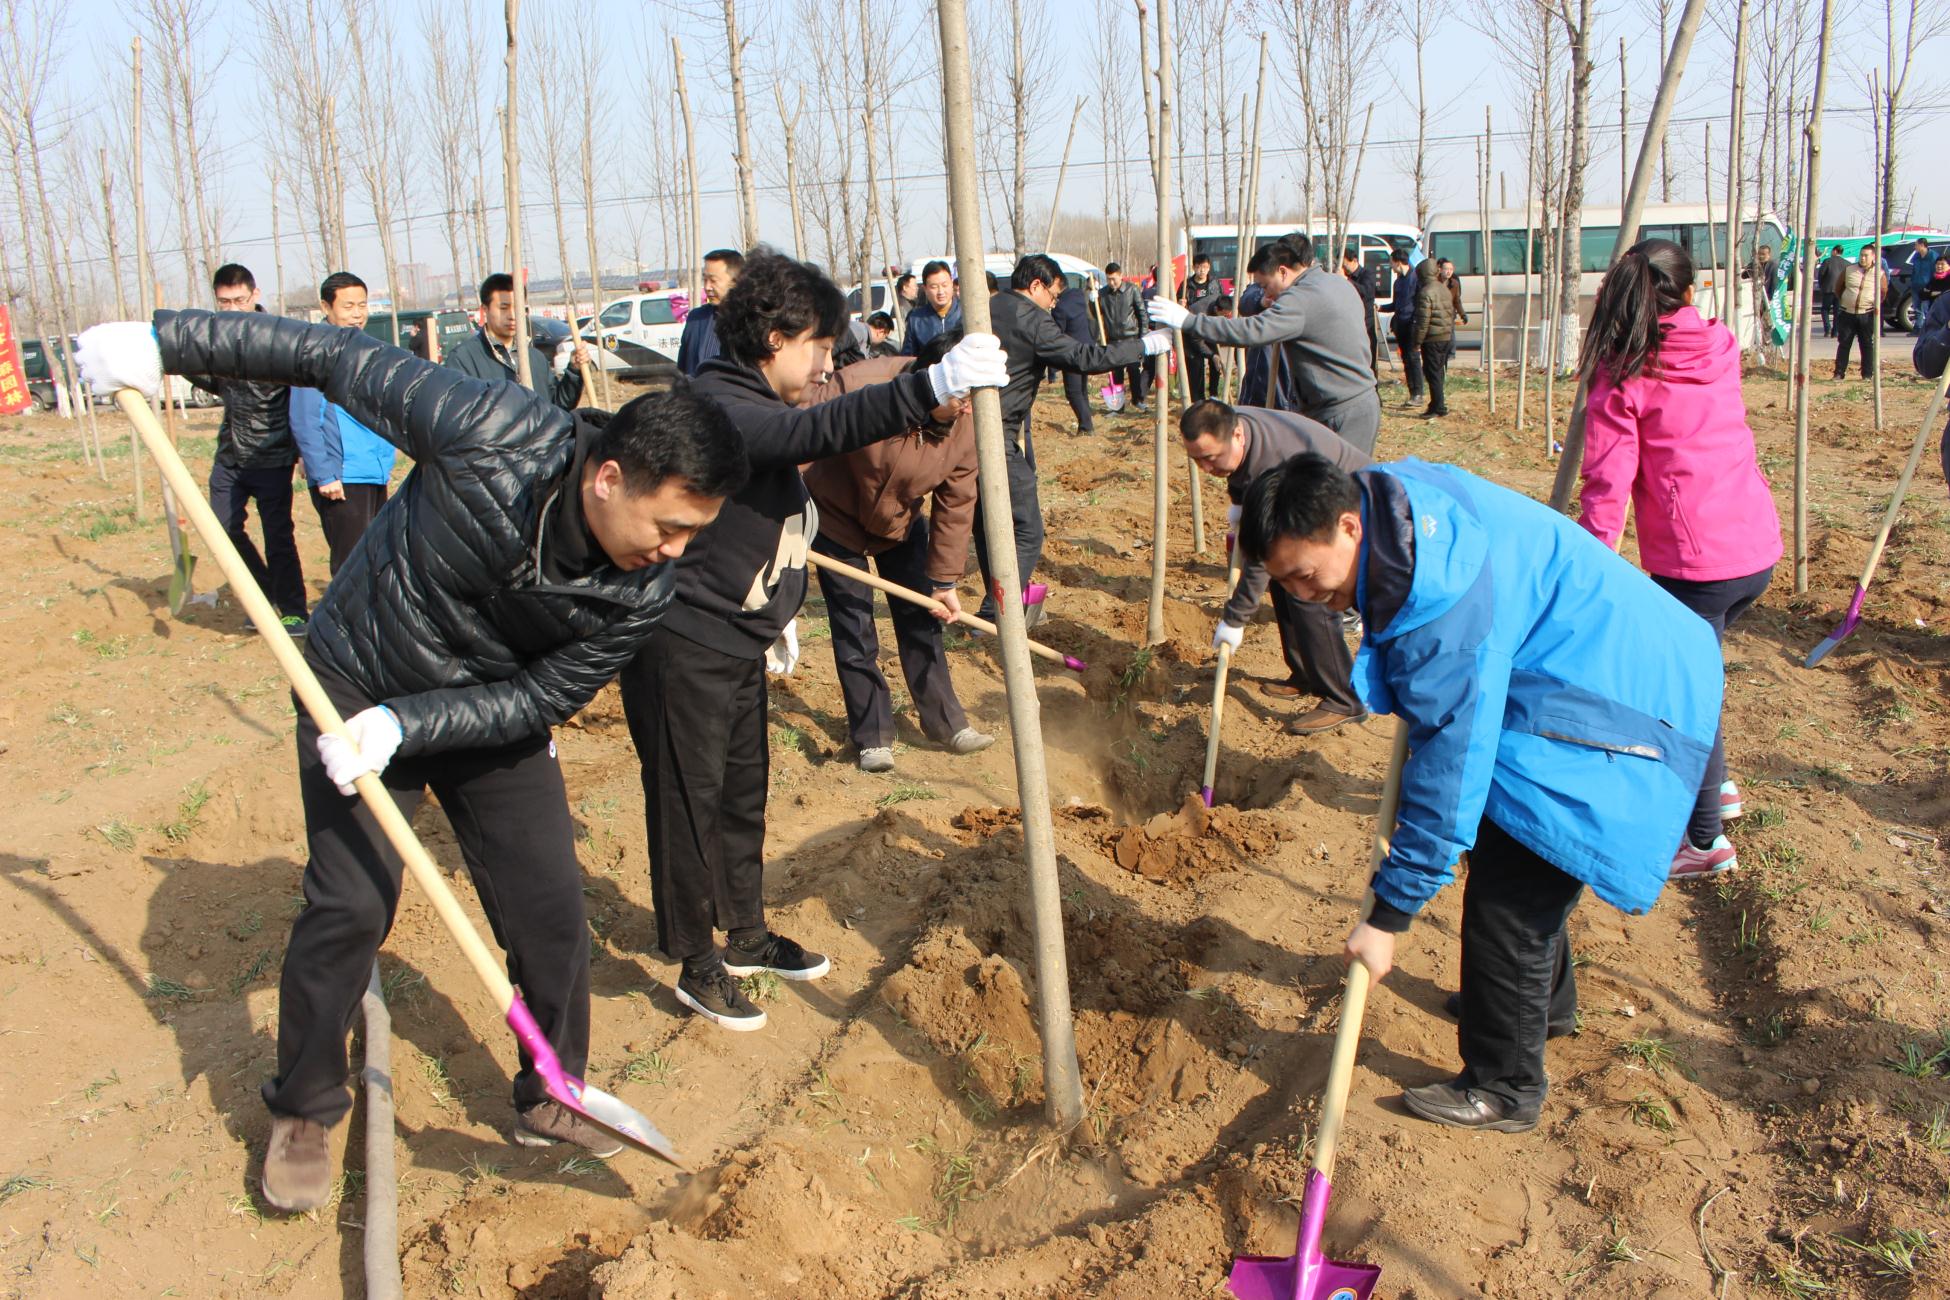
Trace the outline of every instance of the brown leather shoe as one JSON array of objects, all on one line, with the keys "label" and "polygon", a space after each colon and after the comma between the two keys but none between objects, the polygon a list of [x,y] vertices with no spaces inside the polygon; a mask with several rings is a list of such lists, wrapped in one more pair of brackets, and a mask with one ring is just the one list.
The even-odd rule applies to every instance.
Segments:
[{"label": "brown leather shoe", "polygon": [[1346,714],[1321,705],[1288,722],[1284,729],[1289,735],[1308,736],[1322,734],[1350,723],[1364,721],[1367,714]]},{"label": "brown leather shoe", "polygon": [[1262,681],[1259,685],[1260,693],[1269,698],[1284,700],[1291,700],[1299,698],[1308,692],[1290,682]]},{"label": "brown leather shoe", "polygon": [[326,1125],[295,1117],[274,1115],[261,1184],[264,1197],[274,1208],[287,1213],[303,1213],[324,1205],[331,1192],[332,1176]]},{"label": "brown leather shoe", "polygon": [[513,1135],[516,1144],[527,1147],[548,1147],[561,1141],[581,1146],[597,1159],[608,1159],[623,1150],[623,1144],[610,1134],[551,1098],[526,1110],[518,1110]]}]

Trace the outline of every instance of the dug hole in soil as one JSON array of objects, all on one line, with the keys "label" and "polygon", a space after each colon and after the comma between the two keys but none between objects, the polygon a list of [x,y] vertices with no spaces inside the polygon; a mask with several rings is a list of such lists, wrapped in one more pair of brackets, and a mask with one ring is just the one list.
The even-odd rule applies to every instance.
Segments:
[{"label": "dug hole in soil", "polygon": [[[993,642],[949,635],[956,688],[993,748],[958,759],[920,736],[896,674],[897,772],[875,778],[856,770],[817,600],[802,615],[802,666],[773,687],[767,897],[775,927],[834,958],[830,976],[807,985],[754,984],[771,1020],[763,1034],[730,1035],[687,1017],[669,993],[676,970],[654,952],[639,777],[613,690],[557,735],[585,863],[595,962],[592,1080],[644,1110],[693,1162],[688,1175],[626,1153],[604,1164],[508,1143],[509,1036],[412,889],[380,963],[394,1013],[402,1250],[408,1294],[505,1298],[1215,1296],[1236,1253],[1288,1254],[1339,1001],[1339,945],[1358,908],[1390,723],[1303,740],[1279,730],[1295,710],[1256,689],[1282,669],[1270,619],[1251,627],[1227,693],[1215,810],[1198,805],[1223,557],[1192,555],[1183,481],[1175,483],[1165,641],[1144,651],[1150,504],[1148,422],[1108,418],[1096,438],[1064,437],[1060,396],[1039,415],[1051,617],[1037,637],[1092,664],[1083,676],[1036,665],[1086,1117],[1069,1135],[1046,1126],[1031,925],[1002,682]],[[1325,1243],[1332,1254],[1380,1262],[1384,1297],[1934,1296],[1950,1289],[1950,991],[1944,986],[1945,642],[1938,626],[1950,576],[1942,484],[1918,482],[1859,632],[1816,673],[1797,666],[1846,600],[1925,391],[1891,382],[1889,432],[1876,435],[1850,386],[1817,390],[1811,593],[1795,599],[1784,577],[1728,641],[1727,746],[1747,801],[1738,874],[1668,894],[1642,919],[1588,901],[1573,920],[1582,1031],[1551,1043],[1545,1123],[1528,1136],[1456,1134],[1408,1118],[1399,1091],[1453,1074],[1458,887],[1437,897],[1371,1001]],[[277,971],[304,860],[287,691],[228,597],[174,621],[161,609],[168,551],[156,520],[136,525],[122,491],[85,471],[57,419],[0,424],[0,531],[17,595],[0,612],[15,679],[0,712],[13,835],[4,854],[3,1024],[21,1067],[0,1152],[0,1252],[12,1294],[359,1295],[362,1107],[333,1135],[347,1170],[330,1213],[269,1217],[254,1192],[268,1123],[255,1092],[274,1061]],[[1553,469],[1458,373],[1446,424],[1387,418],[1383,451],[1452,460],[1541,497]],[[1749,383],[1763,463],[1785,495],[1791,419],[1778,374]],[[450,829],[431,805],[416,823],[474,908]],[[317,592],[324,547],[302,507],[299,538]],[[212,417],[197,414],[185,445],[207,464]]]}]

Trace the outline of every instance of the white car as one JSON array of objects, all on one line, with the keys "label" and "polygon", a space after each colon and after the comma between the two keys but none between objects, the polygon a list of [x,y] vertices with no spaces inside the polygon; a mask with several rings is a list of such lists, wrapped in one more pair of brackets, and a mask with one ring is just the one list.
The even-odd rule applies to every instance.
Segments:
[{"label": "white car", "polygon": [[687,305],[687,296],[683,290],[666,290],[628,296],[605,303],[597,318],[602,345],[614,351],[619,343],[631,344],[654,353],[672,364],[676,362],[683,329],[682,315]]}]

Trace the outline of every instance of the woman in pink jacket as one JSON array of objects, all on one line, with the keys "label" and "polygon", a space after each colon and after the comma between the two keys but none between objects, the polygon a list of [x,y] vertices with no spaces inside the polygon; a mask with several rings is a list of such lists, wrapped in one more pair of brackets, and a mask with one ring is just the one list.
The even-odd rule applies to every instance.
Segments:
[{"label": "woman in pink jacket", "polygon": [[[1669,240],[1653,239],[1637,244],[1606,274],[1583,346],[1580,367],[1589,384],[1581,523],[1600,540],[1615,547],[1624,530],[1628,501],[1636,507],[1641,564],[1657,584],[1709,622],[1720,636],[1764,593],[1783,550],[1778,512],[1758,463],[1742,394],[1739,344],[1723,323],[1702,318],[1694,306],[1694,266],[1685,250]],[[1716,740],[1693,817],[1671,867],[1674,879],[1716,874],[1738,865],[1722,823],[1742,814],[1739,791],[1726,777],[1723,740]]]}]

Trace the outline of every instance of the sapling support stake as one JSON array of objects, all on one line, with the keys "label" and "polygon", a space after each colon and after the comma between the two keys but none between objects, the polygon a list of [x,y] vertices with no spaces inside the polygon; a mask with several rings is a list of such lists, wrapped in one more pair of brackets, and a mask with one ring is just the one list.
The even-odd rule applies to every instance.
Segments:
[{"label": "sapling support stake", "polygon": [[[1060,891],[1039,711],[1028,647],[1014,539],[999,391],[983,386],[972,393],[979,466],[981,512],[997,593],[999,633],[1031,896],[1038,1006],[1048,1118],[1063,1131],[1074,1128],[1084,1116],[1066,961]],[[965,0],[937,0],[944,103],[944,141],[948,164],[949,202],[960,283],[980,284],[983,271],[979,178],[976,162],[970,45]],[[964,297],[964,325],[970,335],[992,332],[988,297],[977,292]]]},{"label": "sapling support stake", "polygon": [[[358,795],[420,888],[531,1058],[552,1099],[632,1147],[684,1167],[674,1148],[650,1122],[628,1105],[564,1071],[552,1047],[512,985],[504,967],[490,951],[378,774],[367,772],[355,781]],[[257,583],[140,394],[127,388],[118,391],[115,399],[186,506],[190,518],[308,714],[322,733],[346,735],[340,715]]]}]

